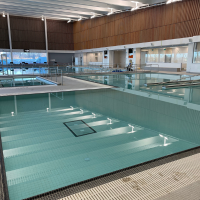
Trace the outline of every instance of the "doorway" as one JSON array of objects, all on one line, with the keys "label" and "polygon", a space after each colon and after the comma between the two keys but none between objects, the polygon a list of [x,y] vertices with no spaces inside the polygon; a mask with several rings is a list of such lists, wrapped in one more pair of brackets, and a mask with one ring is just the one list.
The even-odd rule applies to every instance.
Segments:
[{"label": "doorway", "polygon": [[125,68],[126,66],[126,50],[114,50],[116,51],[112,51],[114,52],[113,61],[113,67],[116,68]]},{"label": "doorway", "polygon": [[7,65],[7,55],[5,54],[1,54],[1,64],[3,65]]}]

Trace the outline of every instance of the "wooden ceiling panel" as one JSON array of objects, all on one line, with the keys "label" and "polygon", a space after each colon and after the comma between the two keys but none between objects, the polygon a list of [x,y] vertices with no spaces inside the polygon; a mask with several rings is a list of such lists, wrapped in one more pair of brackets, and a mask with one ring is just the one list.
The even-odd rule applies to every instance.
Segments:
[{"label": "wooden ceiling panel", "polygon": [[[102,17],[95,19],[85,21],[91,21],[91,28],[88,26],[88,36],[83,38],[83,42],[92,40],[93,42],[88,45],[92,48],[96,48],[101,47],[120,45],[143,42],[147,42],[164,40],[180,38],[185,37],[189,37],[200,34],[200,14],[199,10],[200,6],[200,0],[186,0],[182,2],[178,2],[171,4],[154,7],[149,8],[132,12],[128,12]],[[81,30],[87,26],[75,21],[74,26],[74,42],[75,44],[79,42],[78,38],[82,35],[77,36],[77,33],[84,34]]]}]

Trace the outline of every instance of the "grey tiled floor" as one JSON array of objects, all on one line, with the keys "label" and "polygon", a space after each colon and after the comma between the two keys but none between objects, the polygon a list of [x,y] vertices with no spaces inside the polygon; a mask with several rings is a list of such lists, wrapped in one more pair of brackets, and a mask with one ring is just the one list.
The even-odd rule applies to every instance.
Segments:
[{"label": "grey tiled floor", "polygon": [[78,193],[76,193],[59,200],[68,200],[75,199],[88,200],[90,199],[95,200],[106,199],[129,200],[193,200],[200,200],[200,153],[194,155],[170,162],[159,166],[153,167],[144,171],[134,174],[100,185]]},{"label": "grey tiled floor", "polygon": [[186,186],[166,195],[156,199],[157,200],[199,200],[200,198],[200,181],[197,181],[193,183]]}]

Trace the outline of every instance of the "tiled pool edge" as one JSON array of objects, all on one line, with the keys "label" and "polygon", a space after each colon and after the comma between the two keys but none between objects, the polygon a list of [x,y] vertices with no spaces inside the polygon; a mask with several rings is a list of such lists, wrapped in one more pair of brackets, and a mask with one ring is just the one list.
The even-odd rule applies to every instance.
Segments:
[{"label": "tiled pool edge", "polygon": [[87,190],[98,186],[115,180],[123,178],[123,177],[138,173],[149,169],[155,167],[175,161],[184,158],[191,156],[195,154],[200,153],[200,146],[187,150],[182,151],[174,154],[169,155],[143,163],[126,168],[106,174],[87,180],[80,182],[55,190],[35,196],[25,199],[26,200],[54,200],[66,197],[67,196]]},{"label": "tiled pool edge", "polygon": [[9,196],[7,184],[6,174],[4,162],[3,150],[2,146],[1,133],[0,134],[0,198],[3,200],[9,200]]}]

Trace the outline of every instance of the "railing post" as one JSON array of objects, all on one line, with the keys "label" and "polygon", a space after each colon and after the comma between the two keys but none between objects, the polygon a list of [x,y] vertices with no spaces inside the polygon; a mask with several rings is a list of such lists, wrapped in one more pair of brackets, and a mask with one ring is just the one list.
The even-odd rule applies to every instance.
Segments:
[{"label": "railing post", "polygon": [[63,86],[63,74],[61,69],[61,71],[62,83]]}]

